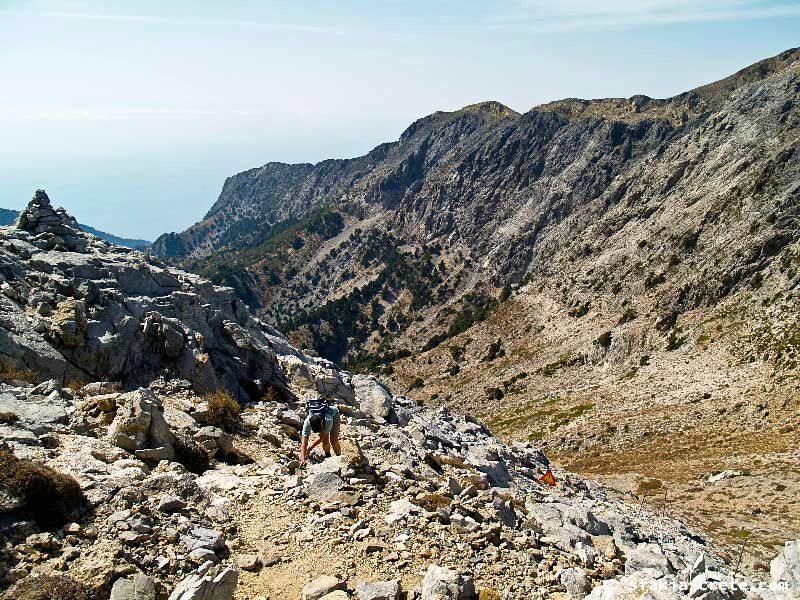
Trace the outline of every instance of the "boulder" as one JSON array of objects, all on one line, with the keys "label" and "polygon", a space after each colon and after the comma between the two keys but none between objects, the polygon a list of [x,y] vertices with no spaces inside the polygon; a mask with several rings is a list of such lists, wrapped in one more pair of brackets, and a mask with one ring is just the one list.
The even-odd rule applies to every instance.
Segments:
[{"label": "boulder", "polygon": [[30,430],[35,434],[40,435],[64,425],[68,422],[67,403],[58,393],[51,393],[46,396],[42,396],[31,393],[23,399],[9,393],[0,393],[0,413],[12,413],[16,416],[15,427]]},{"label": "boulder", "polygon": [[110,600],[155,600],[156,596],[154,582],[152,578],[142,574],[138,574],[131,578],[120,578],[114,584],[111,591]]},{"label": "boulder", "polygon": [[792,583],[796,585],[800,582],[800,540],[794,540],[796,541],[786,542],[783,549],[780,554],[773,559],[770,564],[770,572],[772,583]]},{"label": "boulder", "polygon": [[338,496],[339,492],[344,485],[344,481],[337,473],[327,472],[323,472],[311,476],[305,481],[306,489],[306,493],[308,497],[322,502],[333,502]]},{"label": "boulder", "polygon": [[141,458],[151,460],[174,460],[174,437],[162,413],[162,403],[149,389],[141,388],[120,396],[117,403],[118,407],[116,416],[108,431],[108,438],[114,445],[134,453]]},{"label": "boulder", "polygon": [[257,572],[262,566],[262,560],[258,554],[242,554],[237,557],[237,566],[242,570],[252,572]]},{"label": "boulder", "polygon": [[230,454],[234,452],[234,448],[231,435],[216,427],[210,426],[205,426],[195,433],[193,437],[203,448],[210,452],[218,450],[224,454]]},{"label": "boulder", "polygon": [[401,585],[399,580],[389,580],[391,581],[368,582],[359,581],[355,588],[357,600],[398,600],[401,592]]},{"label": "boulder", "polygon": [[228,567],[215,576],[206,576],[192,575],[181,581],[169,597],[169,600],[232,600],[238,581],[238,570],[234,567]]},{"label": "boulder", "polygon": [[388,418],[392,407],[392,398],[391,394],[386,387],[373,377],[364,375],[354,375],[352,379],[352,384],[355,396],[356,405],[362,413],[376,420],[384,420]]},{"label": "boulder", "polygon": [[586,571],[581,568],[568,568],[560,572],[559,579],[570,598],[584,598],[591,590],[591,582]]},{"label": "boulder", "polygon": [[305,585],[302,590],[301,595],[301,600],[319,600],[325,596],[337,590],[342,591],[346,590],[346,583],[338,578],[326,575],[322,575],[313,580]]},{"label": "boulder", "polygon": [[663,553],[658,545],[650,543],[641,543],[633,547],[625,548],[625,558],[626,556],[625,570],[626,574],[637,571],[642,571],[655,577],[674,573],[674,569],[667,558]]},{"label": "boulder", "polygon": [[215,530],[201,527],[195,527],[186,535],[181,538],[181,545],[189,552],[200,549],[208,550],[214,552],[221,550],[225,547],[223,534]]},{"label": "boulder", "polygon": [[457,571],[436,565],[430,565],[423,580],[420,599],[425,600],[471,600],[475,595],[475,589],[471,578],[463,576]]}]

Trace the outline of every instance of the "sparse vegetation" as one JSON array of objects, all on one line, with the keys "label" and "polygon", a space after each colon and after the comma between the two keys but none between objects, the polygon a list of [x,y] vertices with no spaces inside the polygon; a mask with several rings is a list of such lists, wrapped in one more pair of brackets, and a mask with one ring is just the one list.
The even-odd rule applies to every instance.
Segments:
[{"label": "sparse vegetation", "polygon": [[484,362],[490,362],[494,360],[499,357],[505,356],[505,351],[502,346],[502,341],[498,339],[490,344],[487,353],[482,360]]},{"label": "sparse vegetation", "polygon": [[542,367],[537,369],[537,373],[545,377],[554,377],[560,369],[577,364],[577,361],[575,357],[572,353],[565,353],[560,356],[559,359]]},{"label": "sparse vegetation", "polygon": [[569,315],[573,317],[579,318],[584,316],[589,313],[592,304],[588,301],[576,307],[569,311]]},{"label": "sparse vegetation", "polygon": [[0,412],[0,424],[5,425],[10,425],[18,421],[18,416],[13,412],[8,411]]},{"label": "sparse vegetation", "polygon": [[596,344],[605,350],[607,350],[610,348],[612,341],[612,335],[611,331],[607,331],[602,334],[596,339]]},{"label": "sparse vegetation", "polygon": [[627,323],[634,320],[638,317],[636,311],[631,308],[626,308],[619,320],[619,325]]},{"label": "sparse vegetation", "polygon": [[663,484],[660,479],[645,479],[639,483],[637,492],[640,494],[646,495],[654,493],[656,491],[661,489]]},{"label": "sparse vegetation", "polygon": [[36,575],[26,578],[4,597],[8,600],[98,600],[99,596],[93,589],[66,575],[59,575],[48,574],[44,575]]},{"label": "sparse vegetation", "polygon": [[424,387],[425,383],[423,379],[419,377],[416,377],[408,387],[408,391],[412,391],[416,389],[420,389]]},{"label": "sparse vegetation", "polygon": [[39,375],[32,370],[18,367],[17,365],[7,358],[0,358],[0,380],[5,382],[12,381],[21,381],[33,384],[39,383],[41,379]]},{"label": "sparse vegetation", "polygon": [[678,349],[685,344],[687,340],[686,336],[682,335],[682,331],[680,327],[675,327],[671,332],[668,341],[666,349],[669,351],[673,351]]},{"label": "sparse vegetation", "polygon": [[77,481],[70,476],[58,472],[46,466],[24,459],[18,459],[8,448],[0,448],[0,482],[16,496],[24,500],[26,509],[41,528],[48,529],[57,528],[66,522],[70,513],[85,504],[85,497]]},{"label": "sparse vegetation", "polygon": [[208,407],[208,420],[209,424],[229,432],[233,432],[237,429],[241,422],[241,408],[238,402],[226,391],[222,389],[219,389],[215,392],[204,396],[203,398]]}]

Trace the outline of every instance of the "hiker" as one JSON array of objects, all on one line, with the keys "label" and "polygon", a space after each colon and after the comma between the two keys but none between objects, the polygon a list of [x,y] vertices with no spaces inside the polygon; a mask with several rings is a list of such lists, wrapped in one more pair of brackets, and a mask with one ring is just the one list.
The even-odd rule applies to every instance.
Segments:
[{"label": "hiker", "polygon": [[[306,401],[306,417],[303,424],[301,441],[300,460],[301,466],[305,465],[312,450],[321,443],[326,457],[331,457],[331,447],[336,455],[341,455],[341,448],[339,439],[341,420],[339,409],[332,405],[329,399],[319,396],[314,396]],[[317,433],[319,437],[314,443],[309,446],[311,432]]]}]

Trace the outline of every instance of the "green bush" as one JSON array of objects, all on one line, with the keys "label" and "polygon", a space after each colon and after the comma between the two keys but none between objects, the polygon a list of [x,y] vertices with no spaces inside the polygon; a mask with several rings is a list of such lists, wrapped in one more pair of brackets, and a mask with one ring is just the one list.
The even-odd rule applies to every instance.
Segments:
[{"label": "green bush", "polygon": [[84,505],[86,499],[77,481],[70,476],[58,472],[46,466],[24,459],[19,459],[5,448],[0,448],[0,482],[10,490],[12,494],[23,499],[27,508],[38,525],[46,530],[61,527],[67,520],[71,511]]}]

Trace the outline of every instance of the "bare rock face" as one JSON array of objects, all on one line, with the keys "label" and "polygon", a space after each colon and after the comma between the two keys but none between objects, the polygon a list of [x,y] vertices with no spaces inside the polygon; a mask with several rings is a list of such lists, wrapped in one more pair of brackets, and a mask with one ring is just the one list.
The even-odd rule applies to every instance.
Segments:
[{"label": "bare rock face", "polygon": [[166,373],[190,381],[199,393],[224,387],[239,399],[257,398],[271,386],[285,386],[272,341],[283,338],[273,329],[251,316],[243,302],[236,300],[231,289],[218,287],[199,277],[163,265],[143,254],[114,245],[79,230],[75,220],[61,209],[53,209],[45,192],[38,190],[14,228],[4,228],[0,246],[0,352],[19,368],[32,370],[40,376],[64,379],[121,381],[127,388],[145,384]]},{"label": "bare rock face", "polygon": [[108,438],[115,445],[135,454],[139,458],[150,460],[172,460],[174,456],[174,437],[163,415],[163,407],[161,401],[149,390],[143,388],[120,396],[117,401],[117,414],[108,431]]}]

